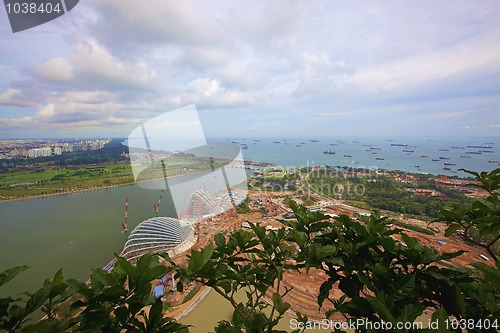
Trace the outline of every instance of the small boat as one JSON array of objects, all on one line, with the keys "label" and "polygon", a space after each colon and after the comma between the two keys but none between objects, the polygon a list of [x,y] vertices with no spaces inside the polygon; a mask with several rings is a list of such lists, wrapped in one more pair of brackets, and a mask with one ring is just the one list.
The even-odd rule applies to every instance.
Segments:
[{"label": "small boat", "polygon": [[444,167],[443,170],[452,170],[450,168],[446,167]]},{"label": "small boat", "polygon": [[473,158],[471,156],[463,155],[461,155],[461,158]]},{"label": "small boat", "polygon": [[444,162],[444,165],[451,166],[456,166],[456,164],[448,162]]},{"label": "small boat", "polygon": [[426,155],[421,155],[422,158],[427,158],[430,156]]},{"label": "small boat", "polygon": [[298,144],[297,143],[296,147],[302,147],[302,145]]},{"label": "small boat", "polygon": [[466,152],[466,154],[483,154],[480,152],[472,151],[470,152]]},{"label": "small boat", "polygon": [[335,154],[335,151],[328,150],[324,150],[323,153],[326,154],[333,154],[331,155]]},{"label": "small boat", "polygon": [[312,139],[312,140],[309,141],[311,142],[319,142],[319,140]]},{"label": "small boat", "polygon": [[415,165],[415,168],[420,168],[420,166],[419,165]]},{"label": "small boat", "polygon": [[352,155],[344,154],[344,157],[352,157]]},{"label": "small boat", "polygon": [[465,149],[465,147],[461,146],[453,146],[450,148],[455,149]]},{"label": "small boat", "polygon": [[369,149],[373,150],[381,150],[381,148],[379,147],[373,147]]},{"label": "small boat", "polygon": [[449,151],[449,149],[439,149],[439,151]]},{"label": "small boat", "polygon": [[471,148],[484,148],[489,149],[493,147],[489,145],[484,146],[480,145],[469,145],[466,147]]},{"label": "small boat", "polygon": [[442,156],[440,157],[439,158],[439,159],[446,160],[450,159],[447,157]]},{"label": "small boat", "polygon": [[499,163],[499,161],[497,160],[489,160],[489,163]]},{"label": "small boat", "polygon": [[432,161],[439,161],[439,159],[432,159]]},{"label": "small boat", "polygon": [[279,141],[274,141],[274,143],[279,144],[281,142]]},{"label": "small boat", "polygon": [[414,150],[412,150],[404,149],[403,152],[414,152]]},{"label": "small boat", "polygon": [[376,157],[376,160],[385,160],[385,158],[381,157]]}]

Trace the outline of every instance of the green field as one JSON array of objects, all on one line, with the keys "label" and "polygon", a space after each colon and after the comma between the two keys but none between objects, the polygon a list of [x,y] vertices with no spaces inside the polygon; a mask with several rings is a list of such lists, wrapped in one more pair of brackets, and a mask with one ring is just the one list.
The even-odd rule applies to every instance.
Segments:
[{"label": "green field", "polygon": [[0,173],[0,201],[40,195],[61,194],[67,192],[77,191],[108,186],[113,186],[132,183],[133,181],[132,171],[129,163],[119,163],[106,165],[63,168],[49,168],[33,170],[28,170],[12,171]]},{"label": "green field", "polygon": [[[98,188],[130,184],[134,182],[134,178],[130,162],[96,165],[61,167],[47,166],[47,167],[29,170],[10,170],[6,172],[0,172],[0,201],[12,200],[35,196],[61,194]],[[144,171],[144,177],[137,180],[144,180],[175,176],[211,170],[211,168],[220,168],[225,161],[217,160],[211,162],[205,158],[181,157],[167,158],[164,164],[159,162],[154,163],[153,167],[138,164],[134,164],[134,169]]]}]

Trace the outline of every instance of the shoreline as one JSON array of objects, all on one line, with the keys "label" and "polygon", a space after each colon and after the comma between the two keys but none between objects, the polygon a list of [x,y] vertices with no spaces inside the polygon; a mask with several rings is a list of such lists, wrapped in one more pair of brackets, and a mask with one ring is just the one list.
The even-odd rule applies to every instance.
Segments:
[{"label": "shoreline", "polygon": [[[69,190],[57,193],[44,194],[38,195],[31,195],[22,197],[3,199],[0,196],[0,204],[5,203],[25,200],[49,198],[51,197],[67,195],[114,188],[155,181],[191,175],[196,173],[187,173],[185,174],[175,175],[164,178],[158,178],[146,180],[136,181],[135,180],[129,183],[93,187],[75,190]],[[437,175],[430,173],[401,170],[391,170],[382,168],[378,168],[376,172],[390,173],[399,172],[408,174],[425,175],[437,179],[443,175]],[[248,166],[248,170],[253,170],[250,166],[259,166],[265,169],[269,167],[274,168],[282,168],[287,169],[287,167],[281,167],[269,162],[255,162],[247,160],[238,161],[243,162]],[[354,170],[363,169],[370,171],[375,171],[368,168],[349,166],[336,166],[335,168],[343,169],[347,172],[358,172]],[[291,168],[298,170],[305,167],[313,168],[325,168],[326,166],[317,165],[313,166],[307,166],[295,167]],[[467,180],[467,178],[458,176],[446,176],[450,179]],[[229,164],[228,166],[237,168],[237,166],[233,166]]]},{"label": "shoreline", "polygon": [[146,180],[137,181],[133,181],[129,183],[118,184],[114,185],[108,185],[88,188],[75,190],[70,190],[62,192],[56,193],[45,194],[37,195],[33,195],[22,197],[17,198],[1,199],[0,197],[0,205],[3,203],[35,199],[40,199],[52,197],[57,196],[61,196],[74,194],[93,191],[110,189],[120,187],[130,186],[136,184],[151,182],[160,180],[171,179],[191,175],[196,173],[187,173],[185,174],[175,175],[164,178],[158,178]]},{"label": "shoreline", "polygon": [[[109,185],[97,186],[81,189],[73,190],[75,189],[68,190],[61,192],[51,193],[47,194],[31,195],[20,197],[3,199],[0,195],[0,204],[5,203],[25,200],[38,199],[48,198],[56,196],[61,196],[87,192],[114,188],[128,186],[136,184],[144,183],[161,180],[169,179],[173,179],[179,177],[188,176],[197,173],[184,173],[182,174],[169,176],[164,178],[158,178],[138,181],[134,180],[128,183],[125,183],[113,185]],[[244,163],[249,166],[259,166],[265,168],[275,166],[271,163],[267,162],[256,162],[248,160],[238,160],[238,162]],[[236,167],[229,164],[226,166],[232,167]],[[129,175],[133,177],[133,174]]]}]

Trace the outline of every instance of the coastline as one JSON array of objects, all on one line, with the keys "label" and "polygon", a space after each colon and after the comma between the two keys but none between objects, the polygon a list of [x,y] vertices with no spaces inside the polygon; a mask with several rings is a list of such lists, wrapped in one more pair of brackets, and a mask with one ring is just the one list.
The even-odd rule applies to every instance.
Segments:
[{"label": "coastline", "polygon": [[163,178],[158,178],[138,181],[134,181],[126,183],[111,185],[100,186],[74,190],[69,190],[62,192],[46,194],[36,195],[31,195],[22,197],[14,198],[2,199],[0,196],[0,205],[3,203],[34,199],[40,199],[52,197],[57,196],[61,196],[74,194],[94,191],[101,190],[109,189],[113,188],[130,186],[136,184],[144,183],[161,180],[167,179],[171,179],[190,175],[195,173],[187,173],[183,174],[170,176]]},{"label": "coastline", "polygon": [[[191,175],[196,173],[184,173],[186,174],[175,175],[164,178],[158,178],[146,180],[136,181],[132,181],[128,183],[125,183],[113,185],[109,185],[85,188],[83,189],[69,190],[61,192],[47,194],[35,195],[31,195],[22,197],[3,199],[0,196],[0,204],[5,203],[25,200],[38,199],[49,198],[51,197],[68,195],[93,191],[109,189],[113,188],[131,186],[129,185],[144,183],[166,179],[171,179]],[[437,178],[440,176],[434,174],[401,170],[392,170],[384,169],[380,168],[379,170],[383,172],[402,172],[410,174],[423,174],[427,175],[431,177]],[[263,168],[273,166],[275,166],[271,163],[261,162],[253,162],[252,166],[262,164]],[[356,167],[349,166],[345,166],[341,168],[352,169],[356,169]],[[458,179],[465,180],[465,177],[458,177],[456,176]],[[317,168],[322,168],[322,166],[313,166]],[[265,163],[268,166],[264,166]],[[236,167],[235,165],[230,167]]]},{"label": "coastline", "polygon": [[33,195],[22,197],[17,198],[1,199],[0,197],[0,205],[3,203],[19,201],[35,199],[49,198],[49,197],[69,195],[74,194],[93,191],[100,190],[109,189],[119,187],[123,187],[132,185],[137,182],[133,182],[129,183],[113,185],[108,185],[100,187],[93,187],[84,189],[74,190],[70,190],[59,193],[54,193],[38,195]]}]

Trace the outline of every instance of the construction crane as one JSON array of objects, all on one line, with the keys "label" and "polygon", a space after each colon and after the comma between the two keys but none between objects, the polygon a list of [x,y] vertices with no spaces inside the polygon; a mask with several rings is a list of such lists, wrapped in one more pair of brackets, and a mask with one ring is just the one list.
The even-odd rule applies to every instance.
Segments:
[{"label": "construction crane", "polygon": [[158,214],[161,201],[163,196],[164,190],[162,190],[157,204],[153,205],[154,209],[155,216],[158,217]]},{"label": "construction crane", "polygon": [[125,218],[124,223],[120,226],[122,226],[122,231],[120,231],[126,235],[128,232],[128,197],[126,197],[125,206]]}]

